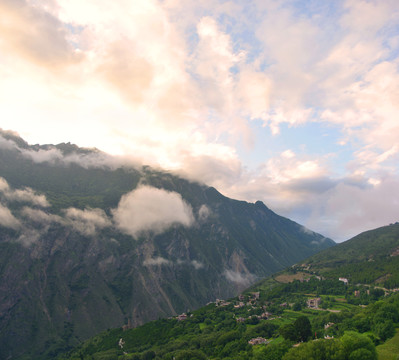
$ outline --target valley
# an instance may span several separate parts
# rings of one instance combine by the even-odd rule
[[[399,354],[396,344],[399,324],[399,289],[388,286],[383,288],[372,278],[362,284],[353,282],[350,278],[336,277],[335,273],[343,275],[347,268],[337,266],[332,273],[332,253],[340,252],[344,247],[346,253],[357,249],[357,260],[346,255],[347,261],[357,261],[361,269],[367,268],[370,273],[387,271],[380,267],[380,262],[367,261],[368,243],[372,239],[379,244],[380,261],[385,256],[387,261],[399,241],[399,223],[360,234],[346,244],[340,244],[270,277],[252,286],[237,297],[226,300],[218,300],[204,307],[181,316],[152,322],[136,329],[120,328],[103,333],[83,344],[63,359],[73,360],[78,359],[196,359],[307,359],[323,360],[336,359],[395,359]],[[308,263],[313,263],[318,260],[319,272],[310,270]],[[329,268],[325,267],[322,259],[328,260]],[[119,339],[123,339],[123,348],[118,346]],[[358,279],[360,271],[355,274],[354,279]],[[388,237],[392,240],[384,242]]]

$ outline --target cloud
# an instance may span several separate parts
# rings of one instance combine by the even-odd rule
[[[37,163],[41,163],[46,162],[50,164],[54,164],[67,166],[73,163],[85,168],[104,168],[115,169],[124,166],[128,166],[139,167],[141,161],[133,157],[123,156],[114,156],[101,152],[96,149],[87,149],[88,153],[80,153],[73,151],[67,154],[63,154],[61,150],[55,147],[49,147],[51,148],[35,150],[19,149],[24,157],[28,158]]]
[[[191,206],[184,201],[180,194],[147,186],[142,186],[129,193],[122,196],[117,208],[113,210],[113,216],[118,228],[124,232],[134,237],[143,232],[148,231],[157,234],[161,233],[173,225],[180,225],[188,227],[194,223],[194,219]]]
[[[89,149],[87,148],[80,149],[70,144],[59,144],[58,148],[54,145],[45,145],[40,148],[34,146],[30,148],[20,147],[18,143],[11,139],[7,139],[2,136],[2,131],[0,128],[0,148],[17,151],[20,154],[26,158],[31,160],[36,163],[48,163],[54,165],[61,165],[68,166],[73,163],[85,168],[105,168],[114,169],[126,166],[131,166],[138,168],[142,166],[141,160],[138,157],[122,155],[111,155],[94,148]],[[71,148],[65,153],[60,149],[62,149],[68,146]],[[13,132],[13,135],[19,138],[19,134]]]
[[[348,186],[347,180],[355,176],[364,176],[364,184],[388,186],[383,176],[396,177],[399,152],[397,145],[399,108],[398,33],[399,10],[395,0],[378,1],[348,0],[339,2],[253,1],[249,3],[202,0],[129,1],[123,0],[111,5],[93,0],[44,1],[4,0],[0,5],[1,58],[0,63],[0,116],[3,126],[17,130],[31,142],[52,143],[71,141],[83,146],[95,146],[113,154],[133,154],[147,164],[173,170],[187,177],[216,187],[225,194],[247,200],[263,200],[273,209],[306,222],[309,214],[324,213],[316,206],[341,184]],[[313,142],[309,135],[294,130],[313,125],[332,125],[341,145],[331,146],[330,154],[347,153],[337,162],[329,162],[317,152],[282,145],[289,141]],[[125,159],[111,161],[105,158],[74,155],[62,156],[54,149],[23,154],[38,162],[79,162],[84,166],[108,166],[129,162]],[[13,147],[13,143],[0,138],[0,147]],[[282,156],[285,148],[291,149],[293,157]],[[339,161],[339,170],[333,169]]]
[[[17,146],[14,141],[6,139],[2,136],[2,132],[0,132],[0,149],[16,149],[17,147]]]
[[[192,266],[197,270],[202,269],[204,266],[204,264],[196,260],[192,260],[191,263]]]
[[[265,165],[265,171],[273,181],[279,183],[299,179],[304,179],[320,177],[326,174],[326,170],[321,166],[317,160],[303,159],[298,158],[294,152],[290,150],[286,150],[280,154],[280,156],[270,159]]]
[[[39,209],[33,209],[28,207],[24,207],[21,211],[21,214],[34,222],[45,225],[47,225],[53,222],[64,223],[65,223],[63,219],[59,216],[58,215],[50,214]]]
[[[154,258],[149,258],[144,260],[143,263],[144,266],[154,266],[171,265],[172,263],[172,262],[164,258],[160,257],[156,257]]]
[[[33,244],[38,242],[38,241],[43,234],[43,232],[36,229],[30,228],[24,228],[22,232],[18,238],[17,241],[21,243],[25,246],[28,247]]]
[[[21,224],[19,220],[16,218],[14,216],[9,209],[1,204],[0,205],[0,225],[6,227],[10,228],[15,229],[19,228]]]
[[[399,203],[399,197],[395,190],[399,184],[399,177],[384,177],[375,185],[371,184],[365,179],[359,179],[359,184],[352,182],[341,181],[333,188],[323,194],[319,199],[319,203],[312,204],[312,213],[308,220],[306,225],[311,228],[317,230],[322,229],[324,234],[339,241],[346,240],[354,236],[363,231],[368,230],[393,223],[398,221],[397,207]]]
[[[203,204],[198,211],[198,220],[200,221],[204,221],[211,215],[211,211],[207,205]]]
[[[0,177],[0,192],[4,192],[2,193],[9,191],[9,186],[7,182],[4,178]]]
[[[22,190],[20,189],[12,190],[5,179],[0,177],[0,192],[2,192],[7,200],[11,201],[22,202],[28,202],[34,205],[45,207],[49,207],[50,205],[44,195],[37,195],[34,190],[28,187]]]
[[[217,188],[224,187],[229,183],[232,185],[236,179],[240,177],[242,170],[241,163],[233,150],[226,147],[215,146],[213,155],[206,154],[195,156],[187,153],[180,164],[182,170],[177,170],[176,172],[188,179],[201,181],[206,184],[209,184]],[[208,149],[211,150],[212,146]]]
[[[194,260],[188,261],[179,259],[175,262],[172,261],[159,256],[152,258],[148,258],[143,261],[143,265],[146,266],[171,266],[175,264],[179,265],[186,264],[193,266],[196,270],[202,269],[204,266],[204,264],[196,260]]]
[[[2,14],[0,21],[0,31],[4,36],[0,45],[3,49],[3,53],[15,53],[24,58],[40,66],[55,67],[79,60],[79,55],[67,39],[68,33],[66,26],[55,17],[40,6],[33,6],[28,2],[24,0],[3,0],[0,4],[0,11]]]
[[[87,209],[82,210],[74,208],[69,208],[64,210],[65,216],[68,221],[72,226],[75,230],[85,235],[90,236],[95,235],[98,230],[112,225],[110,220],[102,209]]]
[[[50,205],[44,195],[37,195],[34,190],[33,190],[29,188],[26,188],[23,190],[18,189],[11,192],[6,192],[5,194],[7,199],[11,200],[9,201],[28,202],[38,206],[45,207],[49,207]]]
[[[223,274],[226,278],[228,280],[239,285],[248,285],[252,283],[253,283],[256,278],[256,276],[250,273],[243,273],[231,270],[226,269],[223,273]]]
[[[20,150],[23,156],[30,159],[36,163],[41,163],[46,162],[51,163],[55,163],[58,161],[62,161],[64,157],[62,153],[59,149],[55,148],[50,148],[52,149],[40,149],[36,151],[35,150],[21,149]]]

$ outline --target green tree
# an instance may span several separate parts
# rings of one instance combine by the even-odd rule
[[[343,355],[340,342],[337,338],[333,340],[321,340],[305,343],[296,348],[293,348],[281,359],[286,360],[347,360]]]
[[[382,323],[377,323],[373,328],[373,329],[375,333],[380,339],[384,341],[394,336],[395,334],[395,327],[391,319]]]
[[[294,324],[290,323],[292,324],[286,324],[281,326],[279,330],[279,332],[283,337],[286,340],[293,341],[297,341],[297,333]]]
[[[296,302],[296,304],[295,302],[292,308],[293,311],[300,311],[302,310],[302,306],[300,302]]]
[[[348,360],[372,360],[376,359],[375,354],[373,354],[370,350],[362,348],[360,349],[358,349],[352,352],[349,357]]]
[[[312,331],[311,324],[307,316],[300,316],[295,320],[294,325],[295,330],[297,334],[297,340],[305,342],[306,341],[310,338],[312,337]]]
[[[366,359],[369,360],[377,360],[377,355],[376,351],[375,346],[370,338],[365,335],[352,331],[348,331],[342,336],[341,341],[343,352],[346,359],[349,359],[352,353],[359,349],[365,349],[369,351],[371,355]],[[356,353],[352,356],[357,356]]]
[[[202,351],[198,350],[182,350],[184,351],[180,351],[174,358],[176,360],[205,360],[208,358],[207,357]]]
[[[281,360],[283,357],[292,347],[291,343],[288,341],[284,341],[284,342],[277,344],[271,344],[265,347],[264,347],[255,354],[254,357],[255,360]]]
[[[142,356],[142,359],[145,360],[150,360],[154,359],[156,355],[154,351],[148,350],[150,351],[146,351]]]

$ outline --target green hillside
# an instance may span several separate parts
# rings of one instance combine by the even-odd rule
[[[397,273],[399,269],[392,261],[399,245],[398,223],[367,232],[312,257],[303,262],[258,283],[247,290],[240,296],[225,301],[221,300],[187,314],[187,318],[181,320],[174,318],[159,320],[134,329],[120,328],[107,331],[84,343],[78,348],[61,358],[70,360],[81,359],[257,359],[290,359],[339,360],[396,359],[399,355],[397,344],[399,321],[399,295],[394,288],[382,288],[371,274],[387,277],[387,270]],[[343,281],[350,265],[355,265],[358,269],[354,274],[356,280],[363,278],[365,282]],[[253,346],[251,342],[262,342]]]
[[[317,273],[329,278],[345,277],[352,283],[370,284],[379,285],[391,289],[399,287],[399,223],[395,223],[381,228],[365,232],[335,247],[313,256],[293,268],[296,272]]]

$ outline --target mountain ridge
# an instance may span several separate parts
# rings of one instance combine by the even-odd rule
[[[300,225],[276,214],[259,201],[254,204],[227,198],[211,187],[183,179],[169,173],[147,167],[133,167],[116,163],[99,151],[86,150],[76,153],[72,144],[51,146],[29,145],[14,134],[3,137],[4,131],[0,135],[0,263],[2,296],[0,313],[1,357],[17,358],[24,355],[36,358],[47,348],[55,352],[68,347],[104,329],[117,326],[130,321],[133,326],[161,316],[172,315],[198,307],[216,298],[232,296],[258,279],[290,265],[323,248],[334,245],[333,241],[320,235],[306,230]]]

